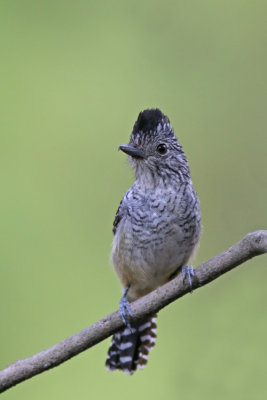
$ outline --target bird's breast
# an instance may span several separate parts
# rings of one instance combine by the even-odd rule
[[[184,200],[176,193],[171,193],[167,196],[144,196],[140,199],[136,196],[129,201],[113,241],[112,260],[116,271],[122,282],[123,286],[130,284],[138,287],[140,291],[145,293],[166,282],[175,270],[186,263],[194,249],[198,240],[197,229],[190,227],[198,224],[194,214],[198,214],[192,209],[195,207],[193,201],[188,198]],[[191,201],[192,210],[188,205]]]

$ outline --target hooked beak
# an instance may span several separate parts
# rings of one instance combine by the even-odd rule
[[[119,146],[119,150],[121,150],[132,157],[137,158],[141,158],[141,159],[145,158],[145,154],[143,150],[132,145],[128,144],[124,145]]]

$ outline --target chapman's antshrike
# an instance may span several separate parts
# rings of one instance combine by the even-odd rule
[[[132,314],[128,303],[146,294],[173,278],[186,264],[198,246],[201,230],[201,218],[198,198],[192,184],[188,163],[182,148],[174,134],[168,118],[158,109],[147,109],[139,114],[131,135],[129,144],[118,147],[128,155],[136,176],[136,181],[123,197],[115,217],[113,228],[114,238],[111,258],[124,290],[124,294],[120,303],[120,312],[126,327],[113,336],[106,363],[106,367],[110,370],[120,369],[131,375],[137,368],[145,368],[149,351],[155,345],[156,315],[142,321],[135,322],[130,327],[127,314]],[[193,270],[186,267],[190,283]]]

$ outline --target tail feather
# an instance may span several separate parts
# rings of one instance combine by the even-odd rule
[[[131,328],[126,327],[122,330],[118,332],[113,336],[106,360],[106,368],[111,371],[120,370],[131,375],[137,369],[142,369],[146,366],[149,352],[155,346],[156,336],[156,314],[145,320],[139,321],[133,324]]]

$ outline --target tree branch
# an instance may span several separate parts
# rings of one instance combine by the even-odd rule
[[[0,393],[21,382],[56,366],[64,362],[85,350],[93,346],[119,330],[123,325],[118,311],[116,311],[90,326],[68,338],[45,350],[28,358],[14,362],[5,369],[0,372]],[[195,275],[193,279],[193,289],[196,289],[208,283],[253,257],[267,252],[267,229],[248,234],[239,242],[227,250],[208,261],[195,268]],[[130,321],[134,321],[156,312],[175,300],[181,297],[190,291],[189,283],[184,283],[180,273],[176,278],[147,295],[132,303],[131,306],[134,316]]]

